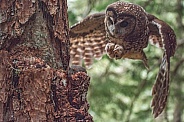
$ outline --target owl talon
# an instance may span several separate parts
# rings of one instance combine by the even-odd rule
[[[114,43],[108,43],[105,48],[105,49],[107,53],[107,54],[110,58],[121,59],[123,54],[124,54],[123,51],[123,47],[119,45],[115,45]]]
[[[115,56],[113,51],[115,46],[115,44],[113,43],[108,43],[105,48],[106,52],[109,57],[113,59]]]
[[[113,51],[115,55],[115,59],[121,59],[124,53],[123,52],[123,47],[119,45],[115,45],[115,47]]]
[[[105,47],[106,52],[112,52],[114,50],[115,44],[113,43],[108,43]]]

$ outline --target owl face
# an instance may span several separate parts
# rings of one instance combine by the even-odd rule
[[[138,51],[136,50],[140,50],[146,47],[148,42],[148,35],[149,31],[148,26],[148,21],[147,14],[142,7],[134,4],[123,2],[115,2],[117,3],[110,4],[106,9],[105,21],[105,26],[106,32],[110,42],[112,42],[116,44],[122,45],[125,49],[129,50],[132,48],[134,48],[133,50]],[[135,48],[135,44],[137,48]]]
[[[125,13],[117,14],[113,8],[107,8],[106,12],[106,16],[105,21],[107,33],[111,36],[115,38],[122,38],[122,39],[130,34],[131,34],[134,29],[136,24],[136,20],[135,17],[131,16],[132,15],[128,15]]]

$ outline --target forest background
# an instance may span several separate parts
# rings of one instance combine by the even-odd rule
[[[147,70],[141,62],[128,59],[118,60],[109,59],[105,54],[101,61],[95,61],[92,68],[88,70],[88,73],[91,78],[91,82],[88,94],[88,100],[90,104],[90,108],[89,112],[93,117],[94,122],[122,122],[122,120],[128,122],[149,122],[158,121],[167,122],[171,121],[176,122],[180,122],[184,121],[183,115],[184,103],[184,91],[183,87],[184,83],[184,28],[184,0],[127,0],[133,3],[138,4],[144,8],[147,12],[154,15],[168,23],[174,30],[177,36],[177,50],[175,56],[171,58],[170,85],[170,92],[167,106],[164,112],[158,120],[153,120],[152,111],[150,105],[152,97],[151,94],[151,90],[156,78],[156,75],[158,71],[162,55],[162,51],[155,47],[149,45],[145,50],[149,62],[150,70]],[[68,12],[69,16],[70,26],[81,20],[88,15],[94,13],[101,12],[105,11],[106,6],[118,0],[68,0]]]

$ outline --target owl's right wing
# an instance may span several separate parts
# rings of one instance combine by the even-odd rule
[[[82,65],[83,60],[84,62],[84,63],[86,67],[90,67],[92,65],[94,57],[96,59],[100,59],[104,53],[105,52],[106,38],[106,34],[104,21],[105,17],[105,13],[98,13],[96,14],[90,15],[88,16],[78,23],[74,25],[70,28],[70,42],[71,44],[70,49],[71,63],[74,65]]]
[[[167,102],[167,98],[169,93],[169,81],[170,63],[170,57],[173,56],[174,56],[176,49],[176,36],[173,29],[167,24],[163,21],[159,19],[154,16],[149,14],[148,17],[148,18],[150,22],[149,26],[150,34],[149,39],[150,43],[164,50],[164,54],[162,58],[162,60],[158,74],[154,85],[152,91],[153,98],[152,102],[153,112],[155,118],[159,115],[161,114],[165,107]]]

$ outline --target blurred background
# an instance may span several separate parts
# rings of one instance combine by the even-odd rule
[[[91,79],[90,87],[88,94],[88,99],[90,106],[89,112],[93,117],[94,122],[184,122],[183,114],[184,104],[184,61],[184,0],[126,0],[133,3],[138,4],[144,8],[148,13],[152,14],[168,23],[175,31],[177,38],[178,47],[175,56],[171,58],[170,85],[170,93],[167,106],[165,110],[162,115],[158,118],[154,120],[152,114],[152,110],[150,106],[152,97],[151,94],[151,90],[156,78],[156,75],[158,71],[162,55],[163,52],[159,49],[150,45],[144,50],[148,58],[150,69],[149,71],[145,68],[142,62],[125,59],[123,60],[115,60],[109,59],[105,54],[101,61],[94,61],[93,67],[87,71]],[[118,0],[68,0],[68,12],[69,16],[70,26],[77,22],[81,20],[88,15],[93,13],[105,11],[106,6]]]

